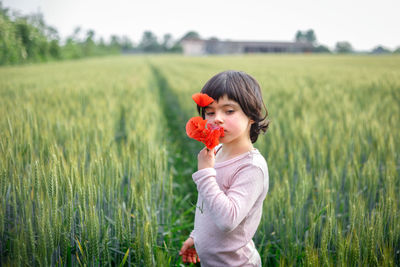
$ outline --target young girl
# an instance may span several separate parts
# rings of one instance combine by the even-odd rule
[[[197,107],[202,117],[210,123],[224,128],[224,136],[220,138],[220,144],[212,150],[205,148],[198,153],[198,171],[194,173],[192,177],[197,186],[198,198],[195,216],[194,228],[189,237],[184,243],[179,253],[182,257],[183,262],[201,262],[201,266],[261,266],[261,259],[252,240],[260,221],[262,213],[262,206],[268,190],[268,168],[265,159],[253,145],[256,141],[260,132],[266,132],[269,123],[266,119],[268,113],[263,102],[260,87],[256,80],[244,72],[232,71],[225,71],[214,76],[207,82],[201,92],[213,98],[214,102],[204,108]]]

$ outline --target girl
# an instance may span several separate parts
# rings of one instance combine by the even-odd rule
[[[258,150],[253,147],[253,143],[257,140],[259,133],[267,130],[269,123],[266,119],[268,113],[263,102],[260,87],[256,80],[244,72],[232,71],[225,71],[214,76],[207,82],[201,92],[213,98],[214,102],[204,108],[197,107],[199,114],[210,123],[224,128],[224,136],[220,138],[220,144],[212,150],[205,148],[198,153],[198,171],[194,173],[192,177],[197,186],[198,198],[195,216],[194,228],[189,237],[184,243],[179,253],[182,257],[183,262],[201,262],[201,266],[261,266],[261,259],[252,240],[261,218],[263,201],[268,191],[268,168],[265,160]],[[262,115],[265,108],[265,116]]]

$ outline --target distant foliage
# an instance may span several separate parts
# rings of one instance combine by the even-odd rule
[[[313,52],[318,53],[331,53],[330,49],[326,46],[322,45],[317,45],[319,46],[314,47]]]
[[[295,40],[296,42],[309,43],[313,45],[313,47],[312,52],[317,53],[331,53],[330,49],[326,46],[324,45],[318,44],[316,35],[313,29],[310,29],[306,31],[302,31],[298,30],[295,35]]]
[[[351,44],[349,42],[345,41],[339,41],[341,42],[337,42],[335,47],[336,51],[336,52],[341,53],[349,53],[353,52],[353,48]]]
[[[43,14],[21,15],[15,12],[11,13],[8,8],[3,8],[0,2],[0,65],[39,62],[44,62],[52,60],[69,59],[120,53],[122,49],[122,45],[119,42],[118,45],[113,44],[105,45],[104,42],[95,43],[94,38],[95,34],[93,30],[88,30],[85,37],[82,40],[77,38],[81,30],[78,26],[73,35],[67,38],[64,46],[60,45],[60,38],[56,29],[45,24]]]
[[[162,40],[158,41],[157,37],[153,32],[149,31],[144,31],[141,40],[137,47],[134,49],[138,52],[143,53],[180,53],[182,52],[182,48],[180,44],[180,40],[178,40],[174,41],[172,35],[170,34],[166,34],[164,35]]]
[[[15,12],[11,12],[0,3],[0,65],[40,62],[65,59],[76,59],[86,57],[125,53],[153,53],[168,52],[179,53],[183,51],[180,45],[180,40],[174,41],[171,34],[165,34],[162,41],[158,41],[157,36],[149,31],[144,32],[141,42],[135,47],[131,40],[126,36],[120,37],[113,34],[108,44],[101,38],[96,42],[95,33],[91,28],[84,33],[81,27],[76,27],[73,33],[62,43],[56,29],[46,24],[41,13],[30,15],[21,15]]]
[[[371,51],[371,53],[376,54],[387,54],[392,52],[387,48],[383,46],[380,45],[376,47]]]
[[[299,31],[296,32],[295,40],[298,42],[307,42],[313,44],[315,44],[317,41],[316,34],[315,36],[314,30],[310,29],[308,30],[303,32],[299,30]]]

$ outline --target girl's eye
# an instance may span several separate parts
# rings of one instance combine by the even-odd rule
[[[209,113],[206,112],[207,117],[208,116],[210,116],[214,115],[214,112],[207,112]]]
[[[234,110],[227,110],[226,112],[227,114],[231,114],[234,113]]]

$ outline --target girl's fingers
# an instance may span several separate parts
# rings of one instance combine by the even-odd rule
[[[180,255],[184,254],[187,249],[188,248],[184,245],[181,249],[179,253],[179,255]]]
[[[192,251],[188,251],[188,258],[189,262],[193,262],[193,256]]]
[[[203,154],[204,155],[212,155],[210,156],[214,155],[214,148],[212,149],[211,150],[206,147],[204,147],[199,153],[199,155]]]
[[[199,154],[207,154],[208,150],[207,146],[206,148],[205,146],[200,152]]]
[[[195,257],[191,252],[188,256],[189,262],[195,263],[196,261],[195,262]]]
[[[200,262],[200,259],[199,259],[197,254],[194,249],[189,249],[183,253],[182,256],[182,261],[185,263],[193,263]]]
[[[200,259],[195,251],[186,251],[182,256],[182,261],[185,263],[195,263],[200,262]]]
[[[191,245],[187,243],[189,242],[184,242],[184,243],[179,253],[179,255],[180,255],[184,254],[186,250],[190,248]]]
[[[194,249],[191,251],[192,255],[191,253],[192,258],[192,262],[197,263],[195,262],[200,262],[199,257],[198,259],[198,255],[195,249]]]

